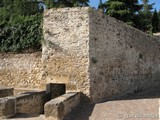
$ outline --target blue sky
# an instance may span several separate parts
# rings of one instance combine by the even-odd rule
[[[159,12],[160,8],[160,0],[149,0],[151,4],[152,3],[155,3],[154,8],[156,8]],[[93,7],[97,7],[99,3],[99,0],[90,0],[90,6]],[[108,0],[102,0],[104,2]],[[139,1],[140,1],[141,0],[139,0]]]

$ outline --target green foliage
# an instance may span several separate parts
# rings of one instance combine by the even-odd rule
[[[126,23],[135,27],[147,33],[152,34],[154,32],[158,32],[158,31],[160,28],[159,22],[160,22],[158,13],[155,11],[153,14],[152,11],[154,3],[149,4],[149,0],[140,0],[144,3],[140,5],[138,2],[138,0],[131,0],[133,1],[125,0],[107,0],[103,5],[102,0],[100,0],[99,8],[103,9],[104,7],[106,11],[106,14],[116,18],[117,19],[121,20]]]
[[[42,15],[38,13],[37,8],[37,3],[35,2],[30,2],[19,0],[14,0],[11,2],[10,3],[11,0],[3,0],[3,5],[4,6],[0,7],[0,51],[6,52],[13,51],[18,52],[22,52],[30,49],[31,50],[33,51],[38,50],[41,48],[42,32],[41,23],[42,19]]]
[[[8,52],[11,51],[15,51],[22,52],[28,50],[26,49],[38,50],[41,48],[42,32],[41,24],[42,16],[39,12],[38,7],[38,0],[33,1],[31,0],[1,0],[0,3],[0,51]],[[45,0],[48,9],[52,8],[53,7],[71,7],[84,6],[88,6],[88,4],[89,0],[59,0],[55,1],[51,0]]]
[[[160,11],[158,12],[159,20],[159,26],[158,27],[160,32]]]
[[[134,0],[130,1],[126,0],[109,0],[105,2],[104,5],[106,9],[106,14],[116,18],[120,20],[122,20],[122,21],[134,26],[134,18],[136,14],[136,12],[138,12],[141,8],[142,7],[138,4],[138,0]]]
[[[105,9],[105,5],[103,4],[102,0],[99,1],[98,10],[99,10],[104,13]]]
[[[152,19],[153,33],[154,33],[158,32],[159,28],[159,16],[155,8]]]
[[[141,2],[143,2],[142,6],[142,10],[139,11],[137,21],[136,27],[141,30],[147,33],[152,33],[152,29],[153,29],[151,22],[152,16],[152,12],[151,11],[153,8],[154,3],[151,4],[150,5],[148,0],[144,0]]]
[[[47,9],[53,8],[54,7],[54,3],[53,0],[45,0],[45,3],[47,7]]]
[[[100,8],[98,9],[103,8],[103,4],[102,0],[100,0],[99,3],[98,8]]]
[[[38,2],[34,1],[20,0],[14,0],[14,6],[13,6],[15,13],[17,13],[19,15],[33,15],[37,13],[38,13]]]
[[[5,7],[13,5],[14,1],[15,0],[2,0],[1,4]]]
[[[146,16],[150,17],[151,13],[151,11],[153,8],[154,3],[150,4],[149,5],[149,0],[142,0],[143,4],[143,12]]]
[[[7,52],[12,51],[16,51],[21,52],[28,49],[36,50],[41,48],[42,32],[42,28],[40,27],[41,21],[41,16],[25,16],[27,17],[21,16],[17,16],[17,17],[13,22],[9,21],[10,22],[6,25],[2,24],[0,26],[0,51],[4,51]]]
[[[3,7],[3,2],[4,1],[0,0],[0,7]]]
[[[75,7],[82,6],[80,7],[85,6],[89,6],[88,2],[89,4],[89,0],[55,0],[57,1],[49,0],[45,0],[45,4],[46,4],[48,9],[55,7],[57,8],[70,7]]]

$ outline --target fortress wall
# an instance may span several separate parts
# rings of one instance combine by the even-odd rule
[[[158,43],[156,38],[150,36],[134,28],[129,26],[122,22],[108,16],[100,14],[93,9],[89,14],[89,27],[90,31],[89,52],[90,64],[89,68],[90,78],[90,88],[91,99],[94,101],[98,101],[103,99],[107,99],[111,97],[118,96],[126,94],[134,93],[142,90],[156,86],[160,86],[160,43]]]

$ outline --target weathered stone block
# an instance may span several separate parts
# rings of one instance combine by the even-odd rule
[[[13,90],[15,89],[11,88],[0,88],[0,98],[10,96],[14,95],[13,94]]]
[[[66,90],[66,85],[65,84],[53,83],[49,83],[51,84],[47,84],[46,88],[47,86],[47,91],[46,92],[50,94],[51,98],[52,99],[53,99],[60,96],[61,95],[65,94]]]
[[[17,102],[16,103],[16,112],[19,113],[32,114],[36,114],[43,113],[44,109],[44,105],[46,101],[44,100],[46,100],[45,95],[45,91],[40,91],[42,92],[33,92],[19,95],[15,96]]]
[[[45,116],[47,120],[62,120],[62,119],[64,115],[64,105],[61,101],[57,101],[53,100],[45,104]]]
[[[13,97],[6,97],[4,98],[0,98],[0,118],[8,118],[14,116],[16,113],[16,99]]]
[[[54,99],[53,99],[45,104],[44,110],[45,112],[45,116],[46,120],[62,120],[66,114],[72,111],[72,109],[76,107],[80,102],[80,93],[67,93],[63,95]]]

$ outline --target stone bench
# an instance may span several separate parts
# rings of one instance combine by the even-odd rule
[[[7,118],[14,116],[16,113],[16,101],[15,97],[6,97],[4,98],[0,98],[0,119]]]
[[[76,107],[80,102],[80,93],[76,92],[72,93],[67,93],[50,101],[46,103],[44,108],[45,116],[46,120],[62,120],[66,114],[72,111],[72,109]]]
[[[20,113],[31,114],[36,114],[43,113],[44,109],[44,105],[46,101],[46,96],[45,91],[42,91],[38,92],[33,92],[22,94],[16,96],[16,113]]]
[[[13,94],[14,89],[12,88],[0,88],[0,98],[10,96],[14,95]]]
[[[8,97],[0,98],[0,119],[7,118],[11,117],[18,113],[33,114],[43,113],[44,109],[44,105],[46,101],[46,96],[45,91],[38,91],[40,92],[35,92],[27,93],[19,95],[13,96]]]

